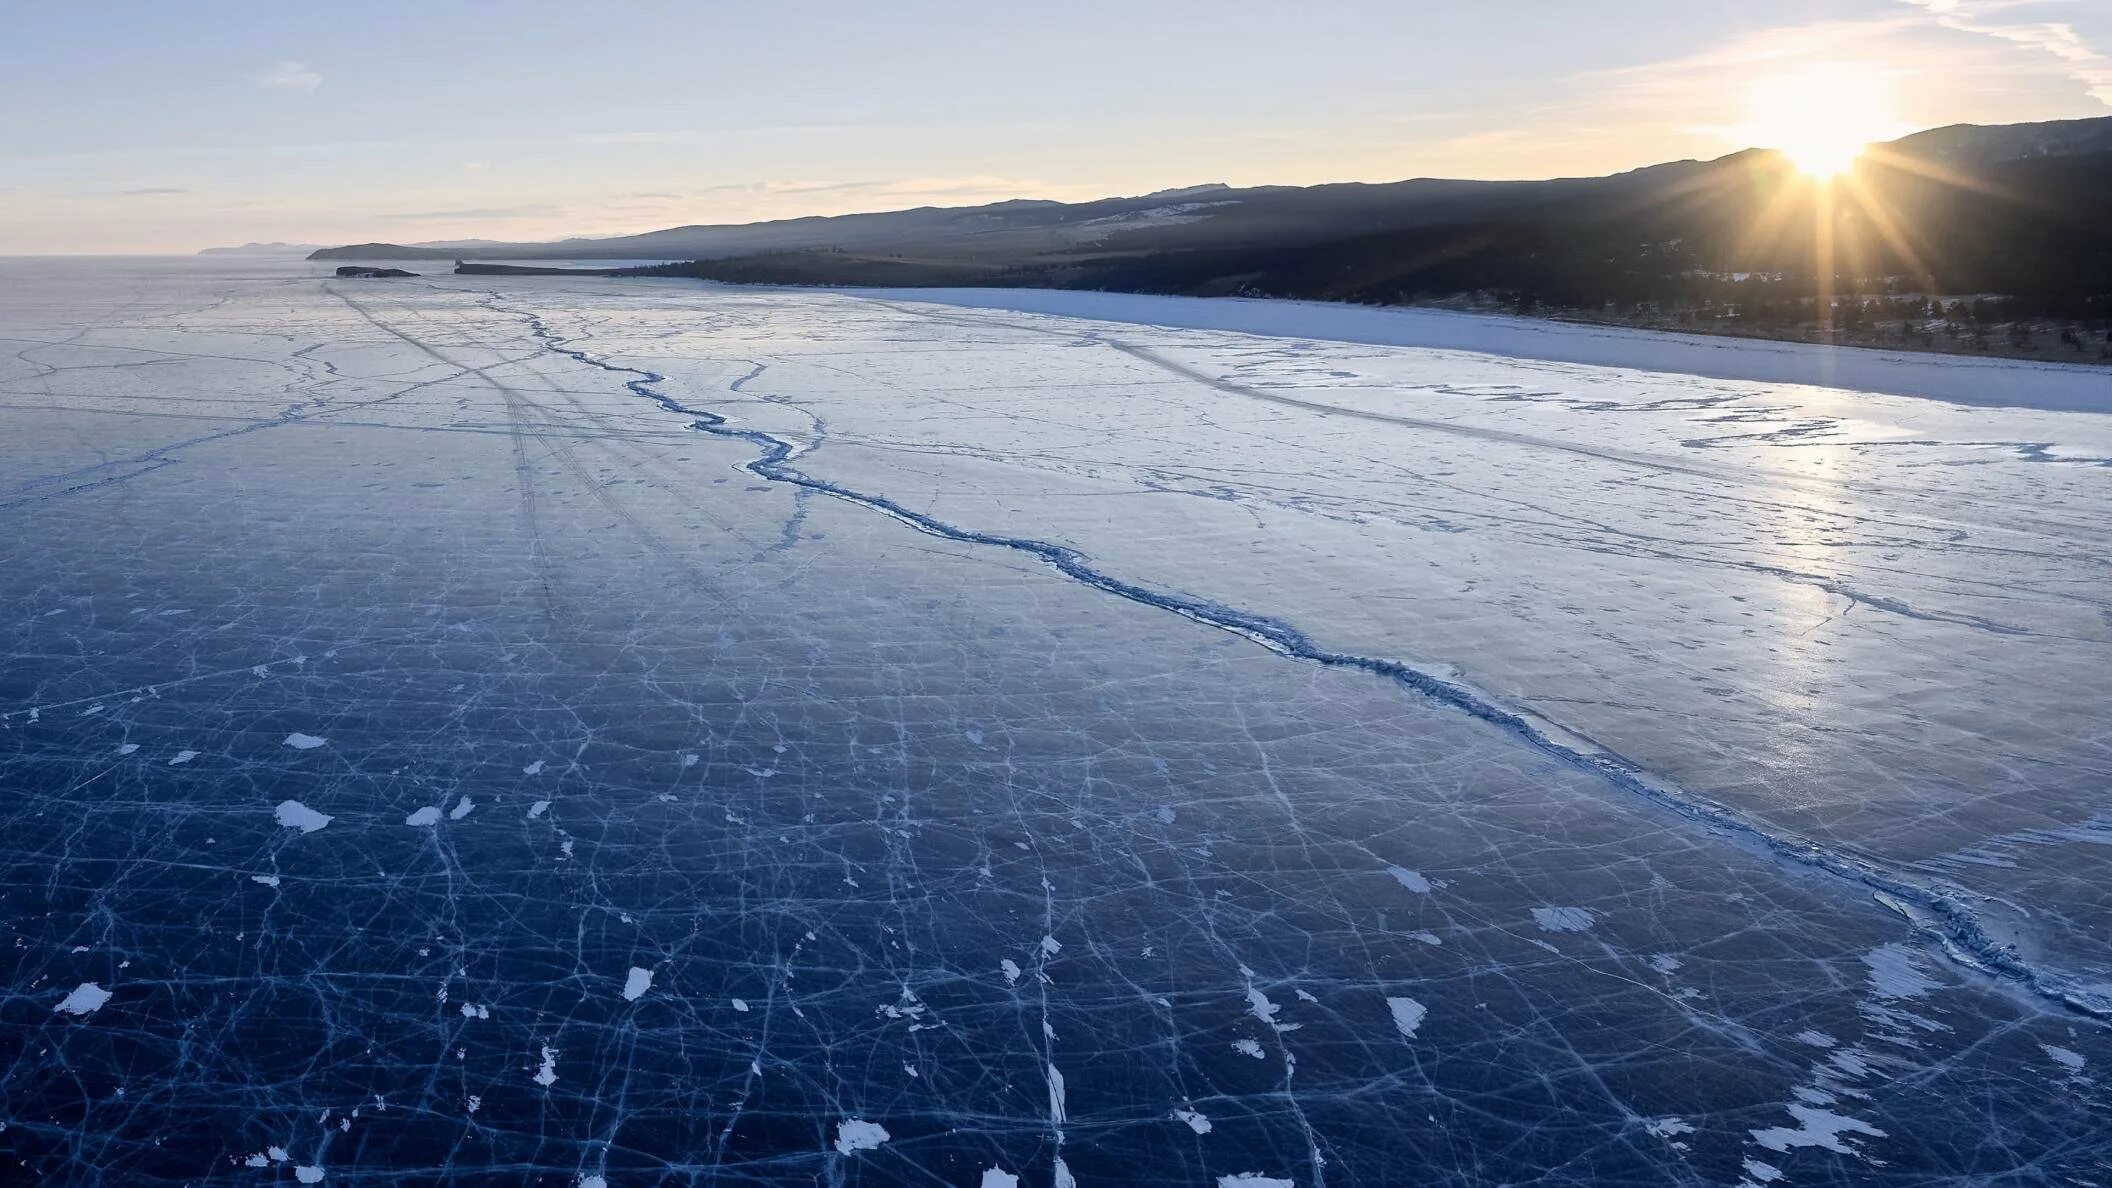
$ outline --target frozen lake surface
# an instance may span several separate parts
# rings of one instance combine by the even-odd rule
[[[1096,295],[835,294],[565,278],[326,279],[326,264],[230,261],[0,261],[0,917],[0,1165],[57,1182],[674,1184],[1873,1184],[2101,1182],[2112,1137],[2112,375],[1853,358],[1862,390],[1768,382],[1752,366],[1684,364],[1680,341],[1593,331],[1588,347],[1531,328],[1326,334],[1326,310],[1229,307],[1250,334]]]

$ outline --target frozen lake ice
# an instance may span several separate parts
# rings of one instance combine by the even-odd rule
[[[0,901],[6,922],[0,1162],[76,1182],[688,1182],[1297,1184],[2086,1182],[2111,1151],[2112,687],[2112,421],[2074,369],[1894,370],[1856,390],[1777,382],[1665,347],[1499,340],[1337,342],[1312,306],[1271,327],[1154,326],[1125,298],[763,291],[670,282],[451,276],[343,282],[304,262],[0,260]]]

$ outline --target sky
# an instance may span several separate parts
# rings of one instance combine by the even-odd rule
[[[1863,78],[1841,116],[1886,137],[1934,125],[2112,116],[2112,4],[2102,0],[1591,0],[1278,0],[975,0],[654,0],[310,3],[0,0],[0,254],[181,252],[252,241],[328,243],[622,234],[668,226],[1030,198],[1082,199],[1206,183],[1295,184],[1433,176],[1523,178],[1595,174],[1745,148],[1773,127],[1753,105],[1805,69]]]

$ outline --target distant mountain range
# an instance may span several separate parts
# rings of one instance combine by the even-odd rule
[[[268,256],[309,255],[321,251],[331,250],[318,245],[275,242],[263,243],[252,242],[238,246],[228,247],[213,247],[200,250],[197,254],[203,256]]]
[[[2112,292],[2112,117],[2035,124],[1945,127],[1875,146],[1851,176],[1820,187],[1777,152],[1748,150],[1710,161],[1678,161],[1604,177],[1509,182],[1421,179],[1393,183],[1241,188],[1213,185],[1080,203],[1037,201],[675,228],[621,237],[533,243],[367,244],[318,251],[314,259],[680,260],[668,273],[767,283],[1009,285],[1209,294],[1240,293],[1384,302],[1468,291],[1503,292],[1526,304],[1587,305],[1662,300],[1730,279],[1811,286],[1886,278],[1939,292],[2010,294],[2079,309]],[[1834,266],[1817,265],[1829,240]]]

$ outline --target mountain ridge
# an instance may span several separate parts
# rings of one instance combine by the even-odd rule
[[[1513,181],[1435,178],[1236,188],[1219,183],[1074,203],[1032,200],[725,224],[693,224],[609,238],[445,246],[369,244],[318,251],[312,259],[681,260],[642,271],[734,281],[844,285],[1003,285],[1219,295],[1231,293],[1391,303],[1465,292],[1498,293],[1526,307],[1709,299],[1724,277],[1739,277],[1741,303],[1876,281],[1934,292],[2019,294],[2089,316],[2112,287],[2112,117],[2032,124],[1940,127],[1874,146],[1850,175],[1828,185],[1806,177],[1779,151],[1749,148],[1710,160],[1668,161],[1604,176]]]

